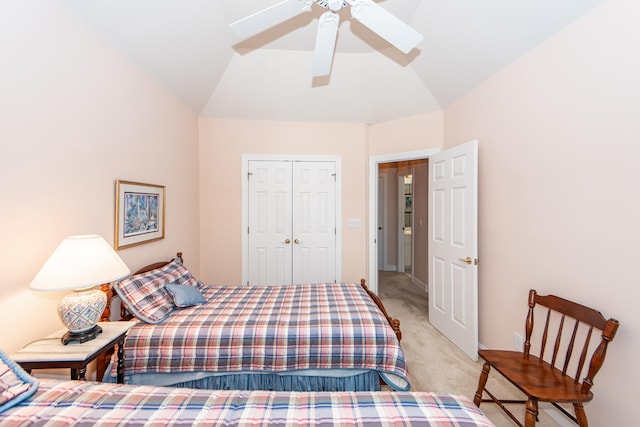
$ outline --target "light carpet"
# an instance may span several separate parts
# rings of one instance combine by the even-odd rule
[[[401,343],[406,355],[413,391],[427,391],[441,393],[460,394],[472,399],[477,388],[477,384],[483,363],[481,359],[475,362],[450,342],[428,322],[428,299],[426,291],[410,281],[410,276],[404,273],[380,272],[379,279],[379,295],[389,315],[401,321],[400,325],[403,336]],[[547,404],[541,403],[539,420],[536,426],[542,427],[575,426],[570,420]],[[522,399],[522,395],[496,372],[492,372],[486,387],[500,398]],[[512,427],[516,425],[494,403],[483,403],[480,408],[497,427]],[[509,405],[510,409],[520,421],[524,423],[524,405]],[[547,411],[551,411],[553,416],[559,418],[557,423]]]

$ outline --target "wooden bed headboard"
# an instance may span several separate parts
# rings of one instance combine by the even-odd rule
[[[172,262],[175,258],[170,260],[157,262],[147,265],[139,269],[132,274],[134,275],[141,274],[161,267]],[[176,257],[181,261],[179,262],[184,263],[183,257],[183,253],[179,251],[179,252],[176,253]]]
[[[102,314],[100,321],[106,322],[110,322],[112,300],[114,296],[114,292],[110,283],[101,285],[101,289],[107,296],[107,303],[105,309]],[[145,273],[161,267],[173,261],[173,259],[166,261],[161,261],[146,265],[135,271],[133,275]],[[133,317],[128,311],[122,302],[120,308],[120,316],[121,320],[131,320]],[[175,256],[179,259],[181,263],[184,263],[183,257],[183,253],[179,251]]]

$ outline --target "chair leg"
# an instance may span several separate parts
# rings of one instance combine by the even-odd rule
[[[538,414],[538,404],[537,400],[533,398],[529,398],[526,403],[525,427],[535,427],[536,421]]]
[[[585,411],[584,410],[583,405],[581,402],[577,402],[573,404],[576,417],[579,426],[582,427],[588,427],[588,422]]]
[[[481,403],[484,390],[488,377],[490,370],[490,364],[487,362],[485,362],[480,376],[477,390],[474,397],[474,403],[478,408]]]

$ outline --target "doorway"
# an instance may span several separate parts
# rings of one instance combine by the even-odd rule
[[[414,280],[414,270],[413,272],[414,261],[413,256],[415,252],[414,247],[415,240],[413,234],[413,165],[410,165],[410,171],[402,171],[398,178],[398,193],[397,208],[399,213],[397,226],[398,244],[397,271],[407,274]],[[409,163],[418,162],[425,162],[428,160],[417,160]]]
[[[429,158],[430,164],[427,171],[428,214],[426,218],[428,250],[427,261],[428,269],[429,321],[472,359],[477,360],[478,337],[477,264],[477,190],[478,150],[476,140],[443,150],[375,157],[370,158],[370,180],[369,231],[369,282],[374,292],[378,292],[378,269],[375,233],[377,224],[377,177],[382,164],[391,161],[399,161],[408,158],[416,159]],[[417,207],[415,197],[418,192],[415,187],[417,181],[414,175],[413,208]],[[414,228],[416,223],[415,217],[413,222]]]
[[[373,280],[377,289],[379,272],[396,272],[408,275],[411,281],[426,292],[428,277],[427,231],[428,199],[428,158],[424,155],[390,161],[379,161],[377,165],[378,173],[377,183],[386,187],[377,189],[378,198],[377,203],[377,210],[385,215],[377,217],[378,237],[376,242],[378,255],[378,266],[369,281],[373,288]]]

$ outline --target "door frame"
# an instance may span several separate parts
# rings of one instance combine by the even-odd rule
[[[441,148],[430,149],[396,153],[375,156],[369,157],[369,197],[368,220],[369,227],[368,234],[369,237],[368,248],[369,257],[368,286],[373,292],[378,293],[377,234],[378,185],[379,163],[385,163],[396,162],[406,160],[414,160],[427,158],[431,155],[440,152]]]
[[[335,243],[336,269],[336,281],[341,283],[342,277],[342,175],[341,156],[307,155],[279,155],[257,154],[242,154],[241,159],[241,180],[242,186],[241,193],[241,223],[242,259],[242,284],[247,285],[249,276],[248,264],[248,237],[249,215],[248,209],[249,201],[248,181],[249,165],[249,161],[330,161],[335,162],[336,178],[335,200],[336,218],[336,239]]]
[[[404,219],[406,204],[404,189],[405,185],[403,180],[408,176],[415,176],[414,167],[409,167],[405,173],[399,173],[397,176],[398,180],[397,184],[398,192],[398,206],[396,207],[398,212],[398,221],[396,225],[398,239],[397,258],[398,261],[396,267],[396,272],[406,273],[406,266],[404,261],[406,257],[405,246],[405,240],[406,238],[404,232],[405,230]],[[411,247],[412,247],[410,264],[411,268],[410,276],[412,281],[414,278],[414,267],[413,234],[411,236]],[[412,213],[410,227],[413,233],[413,215]]]
[[[381,209],[378,211],[377,218],[382,217],[382,224],[377,226],[377,236],[378,242],[382,241],[384,243],[378,244],[377,249],[378,253],[377,256],[378,266],[382,261],[382,270],[387,270],[387,249],[385,244],[388,221],[388,215],[386,201],[388,198],[388,192],[386,186],[386,176],[380,174],[377,178],[378,180],[377,195],[380,200],[381,197],[384,203],[376,205]]]

